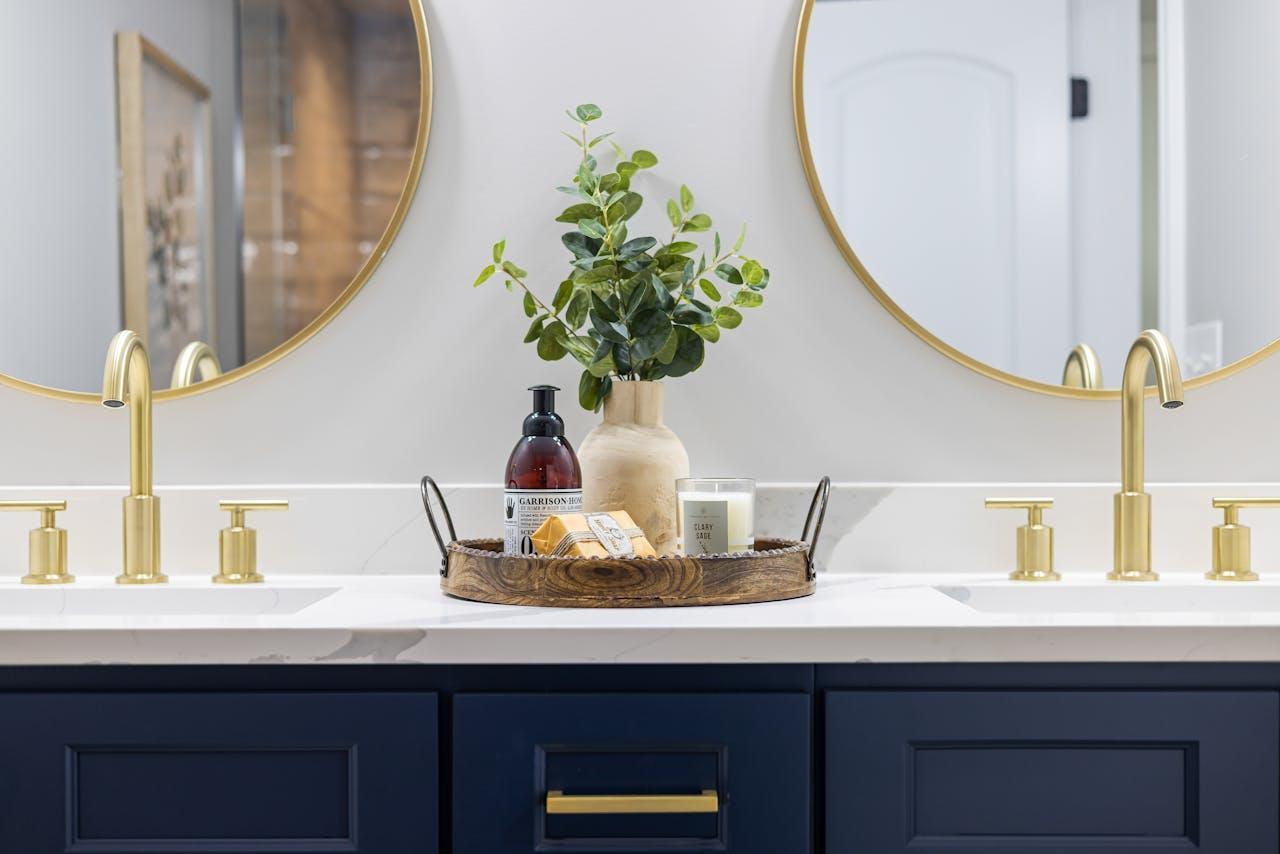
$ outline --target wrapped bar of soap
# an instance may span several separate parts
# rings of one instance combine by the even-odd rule
[[[546,556],[568,556],[614,558],[656,556],[655,550],[626,511],[612,511],[586,514],[562,514],[549,516],[532,535],[532,541],[538,554]]]

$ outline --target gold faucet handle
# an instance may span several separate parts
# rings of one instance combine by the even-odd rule
[[[283,511],[288,509],[288,501],[283,499],[247,500],[233,500],[219,501],[219,508],[230,513],[230,526],[221,530],[219,536],[220,572],[212,578],[215,583],[233,584],[262,582],[265,578],[257,571],[256,530],[245,525],[245,514],[250,511]]]
[[[73,582],[75,577],[67,573],[67,531],[56,526],[56,513],[66,509],[68,503],[64,500],[41,501],[35,500],[2,500],[0,504],[0,511],[32,511],[41,513],[41,525],[29,532],[28,574],[21,578],[23,584],[61,584]]]
[[[1239,511],[1244,508],[1280,508],[1280,498],[1261,497],[1257,498],[1213,498],[1212,507],[1224,510],[1224,522],[1214,527],[1212,537],[1213,569],[1205,574],[1207,579],[1222,581],[1255,581],[1259,576],[1251,570],[1251,529],[1239,522]]]
[[[984,502],[987,509],[1017,509],[1026,510],[1028,515],[1027,523],[1017,529],[1017,568],[1009,574],[1014,581],[1056,581],[1061,577],[1053,568],[1053,529],[1042,522],[1043,511],[1053,507],[1053,498],[989,498]]]

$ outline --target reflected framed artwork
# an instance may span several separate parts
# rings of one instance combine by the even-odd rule
[[[167,377],[181,348],[194,341],[216,341],[216,305],[213,299],[213,205],[210,149],[212,129],[209,87],[138,32],[118,32],[115,36],[118,132],[119,136],[122,299],[124,326],[142,333],[149,350],[153,375]]]

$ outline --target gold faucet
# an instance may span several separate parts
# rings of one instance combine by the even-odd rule
[[[176,359],[171,377],[170,388],[183,388],[194,384],[198,373],[200,381],[207,381],[221,375],[222,371],[220,363],[215,352],[207,343],[197,340],[189,343],[180,351]]]
[[[1125,362],[1121,391],[1122,403],[1121,491],[1114,496],[1114,570],[1107,575],[1110,580],[1153,581],[1159,578],[1151,569],[1151,496],[1145,492],[1144,461],[1144,393],[1148,364],[1154,367],[1157,387],[1162,406],[1168,410],[1182,406],[1183,386],[1177,357],[1167,337],[1158,330],[1145,330],[1133,343]]]
[[[106,407],[119,408],[128,405],[130,410],[130,493],[123,501],[123,571],[116,579],[117,583],[130,584],[162,583],[168,580],[160,570],[160,522],[159,499],[153,495],[152,394],[149,358],[141,338],[135,332],[124,330],[113,337],[108,350],[104,372],[102,402]]]
[[[1103,381],[1101,364],[1096,352],[1090,345],[1082,342],[1075,347],[1068,356],[1064,366],[1061,385],[1086,389],[1102,389]]]

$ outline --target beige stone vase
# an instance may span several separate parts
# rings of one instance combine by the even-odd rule
[[[583,476],[583,499],[585,512],[624,510],[629,513],[659,554],[673,554],[676,546],[676,516],[675,481],[690,474],[688,454],[680,440],[663,422],[664,387],[660,382],[615,380],[604,403],[603,421],[586,436],[578,450]]]

